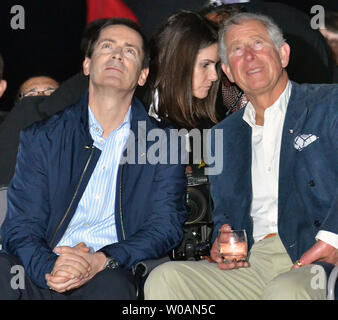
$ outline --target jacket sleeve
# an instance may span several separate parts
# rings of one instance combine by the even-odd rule
[[[8,189],[8,208],[6,218],[2,227],[1,231],[3,239],[3,249],[10,254],[14,255],[19,258],[27,274],[34,283],[40,287],[47,288],[45,278],[45,274],[51,272],[58,256],[53,253],[46,242],[45,237],[49,213],[49,190],[47,173],[46,168],[47,154],[41,147],[40,138],[35,125],[20,134],[20,142],[15,173]]]
[[[152,210],[147,219],[138,231],[127,239],[104,247],[99,250],[103,252],[107,255],[115,258],[123,268],[129,269],[138,262],[147,259],[154,259],[162,257],[179,244],[183,236],[183,224],[186,219],[185,195],[186,191],[186,179],[184,173],[185,167],[181,165],[158,165],[155,179],[153,183],[153,193],[150,200],[153,203]]]
[[[84,76],[84,75],[81,71],[70,78],[63,82],[57,90],[51,95],[45,98],[39,105],[39,112],[44,115],[44,119],[45,118],[65,109],[67,107],[76,103],[83,95],[88,89],[88,77]]]

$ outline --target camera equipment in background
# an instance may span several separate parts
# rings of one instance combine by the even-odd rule
[[[204,174],[204,168],[198,165],[191,165],[192,173],[187,174],[188,184],[186,199],[186,202],[188,214],[188,218],[184,225],[184,237],[180,245],[172,251],[171,260],[200,260],[202,256],[207,256],[210,252],[211,245],[210,241],[212,232],[212,203],[210,195],[208,178]]]

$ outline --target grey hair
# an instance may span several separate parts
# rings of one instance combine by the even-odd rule
[[[235,25],[239,25],[246,21],[251,20],[255,20],[260,22],[266,27],[267,31],[278,52],[285,41],[283,34],[281,30],[275,22],[269,17],[261,14],[249,13],[239,13],[233,15],[224,22],[223,27],[221,27],[219,31],[218,52],[219,56],[223,63],[228,64],[226,48],[224,40],[226,34],[229,30],[231,26]]]

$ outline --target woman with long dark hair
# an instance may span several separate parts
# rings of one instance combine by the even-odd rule
[[[187,129],[209,127],[218,122],[215,110],[215,103],[218,87],[218,61],[217,46],[218,34],[217,27],[198,14],[190,11],[182,11],[169,17],[165,24],[161,27],[152,40],[152,55],[149,80],[153,95],[153,103],[149,113],[155,112],[160,119],[167,125]]]

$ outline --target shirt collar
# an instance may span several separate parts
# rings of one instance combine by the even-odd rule
[[[100,124],[97,120],[89,105],[88,106],[89,122],[89,126],[90,132],[99,135],[97,136],[102,136],[103,132],[103,130]],[[131,105],[130,105],[128,110],[124,118],[124,119],[119,127],[114,130],[118,130],[121,128],[125,126],[127,126],[127,128],[130,128],[131,118]]]
[[[285,116],[286,112],[291,93],[292,86],[291,81],[288,81],[286,88],[284,90],[277,100],[269,107],[264,111],[269,113],[274,112],[278,110]],[[243,120],[247,122],[251,127],[256,126],[256,118],[255,120],[256,113],[254,108],[250,100],[245,108],[243,116]]]

